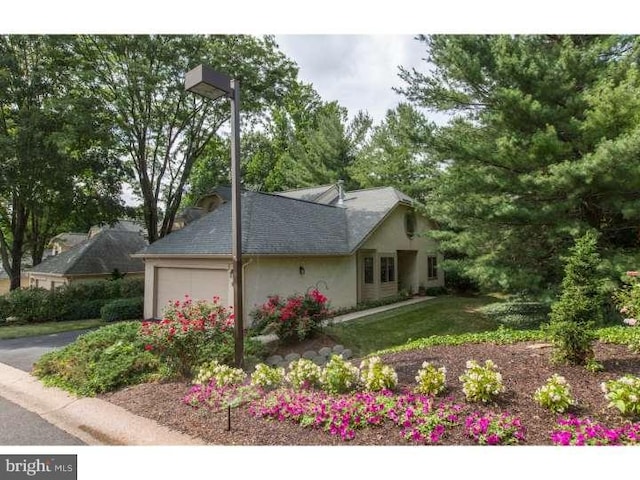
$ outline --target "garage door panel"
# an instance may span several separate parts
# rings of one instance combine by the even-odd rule
[[[213,269],[175,268],[161,267],[156,270],[156,285],[157,291],[154,315],[157,319],[170,301],[184,299],[185,293],[195,300],[204,300],[211,301],[214,296],[219,296],[221,304],[227,305],[227,301],[229,285],[229,275],[227,270]]]

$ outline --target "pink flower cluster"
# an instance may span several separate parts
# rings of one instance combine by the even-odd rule
[[[298,339],[302,340],[311,336],[317,329],[321,321],[329,316],[328,299],[318,289],[314,289],[302,295],[300,294],[289,296],[285,301],[278,295],[269,296],[266,302],[251,313],[254,322],[274,331],[281,340],[288,341]]]
[[[183,403],[195,408],[206,407],[213,411],[217,411],[229,405],[239,406],[252,400],[263,396],[264,392],[261,388],[250,385],[217,385],[215,380],[211,380],[207,385],[197,384],[192,386],[183,398]]]
[[[517,444],[525,441],[526,430],[519,418],[513,416],[506,411],[498,415],[491,413],[483,414],[478,412],[474,412],[465,419],[465,430],[468,436],[472,438],[476,443],[483,445],[494,445]]]
[[[448,403],[442,403],[436,406],[432,398],[407,392],[396,396],[389,389],[377,393],[361,392],[350,395],[331,396],[323,392],[314,391],[298,392],[287,390],[271,393],[250,407],[250,412],[255,416],[275,419],[281,421],[290,420],[302,425],[322,429],[345,440],[353,439],[358,429],[380,425],[386,420],[392,422],[401,428],[401,434],[404,438],[419,443],[438,444],[445,433],[446,427],[457,423],[461,406]]]
[[[640,444],[640,423],[626,423],[622,427],[614,429],[609,428],[589,418],[580,418],[573,415],[559,418],[557,422],[558,427],[551,432],[551,439],[554,445],[566,446],[605,445],[636,445]]]

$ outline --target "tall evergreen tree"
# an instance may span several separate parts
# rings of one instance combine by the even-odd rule
[[[639,43],[636,37],[608,36],[466,36],[419,37],[428,50],[428,60],[435,66],[429,74],[402,69],[400,74],[406,85],[400,91],[418,105],[453,116],[449,124],[435,131],[432,145],[443,167],[432,183],[426,202],[429,212],[441,227],[436,233],[444,249],[457,252],[467,258],[464,271],[485,286],[509,291],[536,290],[557,287],[563,275],[559,257],[571,246],[573,235],[593,228],[602,234],[603,259],[610,262],[637,251],[640,237],[640,169],[636,167],[640,151],[638,61]]]
[[[393,186],[417,199],[423,199],[429,188],[429,181],[435,174],[436,166],[431,160],[429,153],[432,126],[422,114],[409,104],[401,103],[394,109],[388,111],[384,120],[373,128],[370,136],[357,154],[354,162],[349,169],[352,177],[364,188],[384,186]]]

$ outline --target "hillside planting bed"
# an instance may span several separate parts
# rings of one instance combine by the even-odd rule
[[[524,445],[552,445],[571,442],[580,443],[579,434],[569,435],[568,430],[582,429],[587,437],[595,436],[591,443],[615,444],[622,435],[629,443],[640,442],[639,418],[624,417],[617,409],[610,407],[600,385],[628,374],[640,376],[640,355],[632,353],[624,344],[595,342],[595,358],[604,367],[602,371],[590,372],[579,366],[558,366],[550,364],[551,348],[541,339],[509,344],[474,343],[452,346],[436,346],[379,355],[383,362],[393,367],[397,374],[397,387],[376,403],[371,400],[384,394],[335,395],[323,404],[328,408],[342,409],[342,416],[331,424],[303,426],[292,419],[296,414],[293,403],[273,408],[274,402],[270,405],[274,418],[265,417],[266,403],[254,400],[231,409],[231,429],[227,431],[229,418],[226,408],[194,408],[183,401],[191,385],[184,382],[148,383],[101,395],[101,397],[134,413],[154,420],[173,429],[201,438],[213,445],[474,445],[479,442],[477,433],[490,418],[496,420],[506,414],[502,433],[488,442],[500,444],[513,443]],[[482,363],[492,359],[503,378],[504,391],[487,404],[466,401],[460,376],[464,374],[469,359]],[[554,374],[559,374],[565,378],[577,403],[567,413],[557,414],[541,407],[533,399],[534,392]],[[411,392],[416,386],[415,378],[424,361],[446,369],[446,390],[435,398],[416,403],[416,396]],[[345,413],[356,397],[371,409],[383,402],[394,402],[394,413],[378,412],[377,417],[360,410],[362,427],[339,426],[345,419]],[[418,408],[424,408],[425,401],[432,402],[429,407],[434,414],[428,417],[431,422],[439,410],[446,413],[440,417],[440,426],[427,428],[412,416]],[[300,401],[318,401],[324,394],[308,394],[290,393]],[[562,423],[574,423],[573,428]],[[475,428],[476,435],[468,433]],[[570,415],[578,419],[568,420]]]

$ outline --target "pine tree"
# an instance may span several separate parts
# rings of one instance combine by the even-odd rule
[[[566,260],[561,296],[552,306],[548,330],[555,348],[554,360],[560,363],[568,363],[574,365],[585,365],[592,361],[593,357],[594,326],[602,322],[603,318],[603,299],[601,294],[600,283],[597,271],[601,261],[597,248],[598,234],[593,231],[589,231],[577,240],[570,250],[570,255]]]

